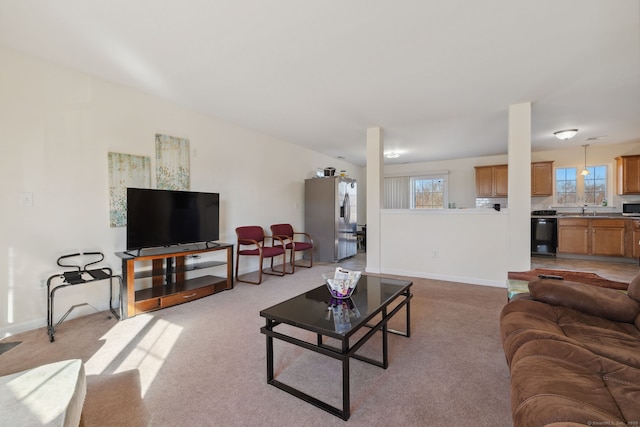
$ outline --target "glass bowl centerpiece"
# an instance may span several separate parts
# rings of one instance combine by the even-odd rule
[[[362,274],[360,271],[352,271],[337,267],[334,274],[333,278],[325,274],[322,275],[329,290],[333,298],[344,299],[351,297]]]

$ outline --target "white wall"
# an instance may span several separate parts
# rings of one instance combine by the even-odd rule
[[[221,241],[236,243],[235,227],[242,225],[261,225],[267,230],[271,223],[288,222],[301,229],[304,221],[304,179],[314,176],[317,167],[334,166],[359,180],[364,194],[364,169],[269,136],[255,132],[144,94],[4,48],[0,46],[0,139],[3,151],[0,157],[0,184],[4,198],[0,220],[0,336],[46,325],[46,290],[41,287],[41,281],[60,271],[55,261],[61,254],[99,250],[105,253],[108,265],[120,273],[120,261],[113,253],[125,249],[125,228],[109,228],[107,153],[111,151],[152,157],[152,177],[155,173],[155,133],[161,133],[190,139],[191,151],[191,190],[221,193]],[[61,290],[56,297],[57,318],[72,305],[87,302],[101,310],[108,306],[108,293],[106,281]],[[23,206],[21,199],[24,192],[33,194],[33,207]],[[241,271],[254,271],[258,264],[242,262]],[[77,309],[72,316],[90,313],[90,308]],[[358,215],[365,221],[363,208]]]
[[[383,210],[381,214],[381,256],[383,273],[421,277],[458,282],[505,287],[509,248],[508,235],[509,216],[507,211],[496,212],[492,209],[469,209],[465,210],[437,211]]]

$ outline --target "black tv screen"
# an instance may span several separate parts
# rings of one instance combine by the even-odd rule
[[[219,194],[198,192],[132,188],[127,188],[127,250],[176,245],[199,242],[212,242],[219,239]]]

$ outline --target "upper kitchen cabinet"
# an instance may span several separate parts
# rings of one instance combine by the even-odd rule
[[[475,167],[476,177],[476,193],[477,197],[508,197],[508,165],[494,165],[492,166],[479,166]]]
[[[616,191],[618,195],[640,194],[640,155],[633,155],[631,156],[621,156],[616,158]]]
[[[531,164],[531,196],[549,196],[553,195],[553,161],[546,161],[542,162],[535,162]]]

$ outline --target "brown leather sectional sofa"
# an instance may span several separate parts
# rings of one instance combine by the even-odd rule
[[[628,295],[616,290],[563,280],[536,280],[529,282],[529,294],[514,299],[503,308],[500,319],[502,341],[511,376],[511,403],[514,426],[563,426],[578,425],[601,426],[640,426],[640,274],[629,284]]]

